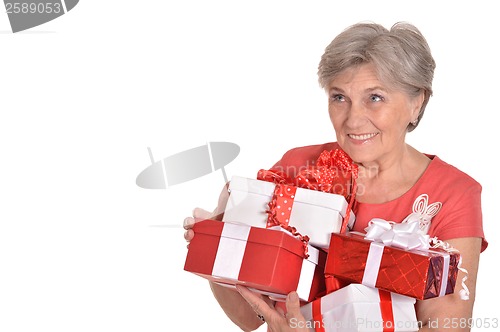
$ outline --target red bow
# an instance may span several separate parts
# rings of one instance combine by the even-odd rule
[[[353,205],[357,187],[356,182],[358,175],[358,167],[344,151],[339,149],[329,151],[325,149],[318,158],[315,166],[311,166],[301,170],[295,178],[290,177],[283,170],[277,169],[264,170],[262,169],[258,172],[257,179],[275,183],[279,185],[292,185],[296,187],[342,195],[348,200],[349,204],[347,208],[342,227],[340,233],[345,233],[348,223],[351,209]],[[269,204],[269,217],[268,224],[280,225],[287,227],[289,225],[284,225],[273,217],[275,214],[273,210],[276,204],[275,197]]]

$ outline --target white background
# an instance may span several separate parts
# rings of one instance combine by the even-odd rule
[[[475,177],[483,186],[484,227],[490,246],[481,256],[475,313],[477,320],[500,319],[495,303],[500,294],[495,271],[499,253],[495,207],[500,196],[498,171],[494,159],[498,151],[498,89],[499,65],[496,47],[499,29],[493,1],[435,1],[188,1],[82,1],[69,14],[25,32],[12,35],[6,13],[0,12],[0,332],[27,331],[191,331],[206,330],[237,331],[216,304],[205,280],[182,270],[186,252],[181,222],[197,206],[212,210],[224,180],[220,171],[165,190],[144,190],[135,185],[135,177],[150,164],[147,146],[158,159],[213,141],[231,141],[241,146],[240,156],[226,167],[227,174],[254,177],[260,168],[269,168],[288,148],[336,140],[326,112],[326,98],[316,82],[317,64],[325,46],[346,26],[368,19],[389,27],[397,21],[408,21],[418,26],[428,40],[438,65],[435,75],[434,94],[419,129],[408,135],[408,141],[421,151],[437,155]]]

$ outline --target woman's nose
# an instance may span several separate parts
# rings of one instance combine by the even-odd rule
[[[347,113],[346,125],[347,125],[351,128],[356,128],[360,127],[368,121],[366,109],[362,103],[360,102],[353,102],[348,112]]]

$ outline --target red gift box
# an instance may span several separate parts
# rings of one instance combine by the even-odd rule
[[[193,228],[195,235],[190,243],[185,263],[184,270],[194,273],[214,282],[232,285],[241,284],[265,294],[284,298],[290,291],[297,291],[300,299],[309,302],[325,292],[324,276],[323,272],[326,259],[326,253],[309,245],[307,249],[308,258],[306,258],[304,243],[281,228],[271,229],[252,227],[247,225],[211,220],[203,220],[195,224]]]
[[[364,239],[363,235],[348,233],[346,234],[332,234],[325,270],[325,274],[334,276],[351,282],[358,283],[419,299],[427,299],[446,295],[454,292],[460,258],[459,253],[449,253],[441,249],[417,250],[407,250],[386,246],[379,242]]]

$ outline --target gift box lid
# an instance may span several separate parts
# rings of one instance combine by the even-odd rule
[[[345,215],[348,204],[344,196],[336,194],[328,193],[299,187],[295,195],[294,200],[301,203],[319,206],[337,211],[343,216]],[[235,190],[253,193],[253,194],[270,196],[273,194],[276,184],[271,182],[259,180],[237,176],[233,176],[229,185],[229,190]],[[353,217],[351,212],[350,222]]]
[[[446,250],[440,248],[420,249],[419,248],[415,249],[407,250],[395,247],[390,246],[386,245],[388,246],[384,246],[384,250],[396,250],[400,251],[407,252],[428,258],[438,257],[442,257],[444,254],[448,254]],[[342,237],[350,239],[359,242],[370,244],[375,241],[365,239],[365,235],[357,232],[348,232],[344,234],[332,233],[330,238],[338,237],[342,238]],[[450,256],[455,256],[459,257],[461,255],[457,252],[455,253],[451,253]],[[382,245],[384,245],[380,242],[377,242]]]
[[[196,222],[193,228],[195,233],[203,233],[207,235],[211,235],[217,237],[223,237],[269,246],[279,247],[304,258],[305,254],[304,243],[287,231],[279,226],[268,228],[264,228],[254,227],[244,224],[232,222],[225,222],[209,219]],[[320,264],[324,265],[325,262],[319,262],[319,249],[313,247],[308,245],[308,260],[316,264]]]
[[[351,284],[330,294],[336,294],[331,297],[335,297],[335,301],[325,301],[324,306],[325,310],[332,309],[335,307],[343,305],[352,302],[358,303],[367,302],[379,302],[380,300],[379,289],[373,288],[360,284]],[[399,294],[391,293],[391,297],[394,299],[395,298],[399,301],[406,302],[414,304],[417,301],[413,298],[405,296]]]

